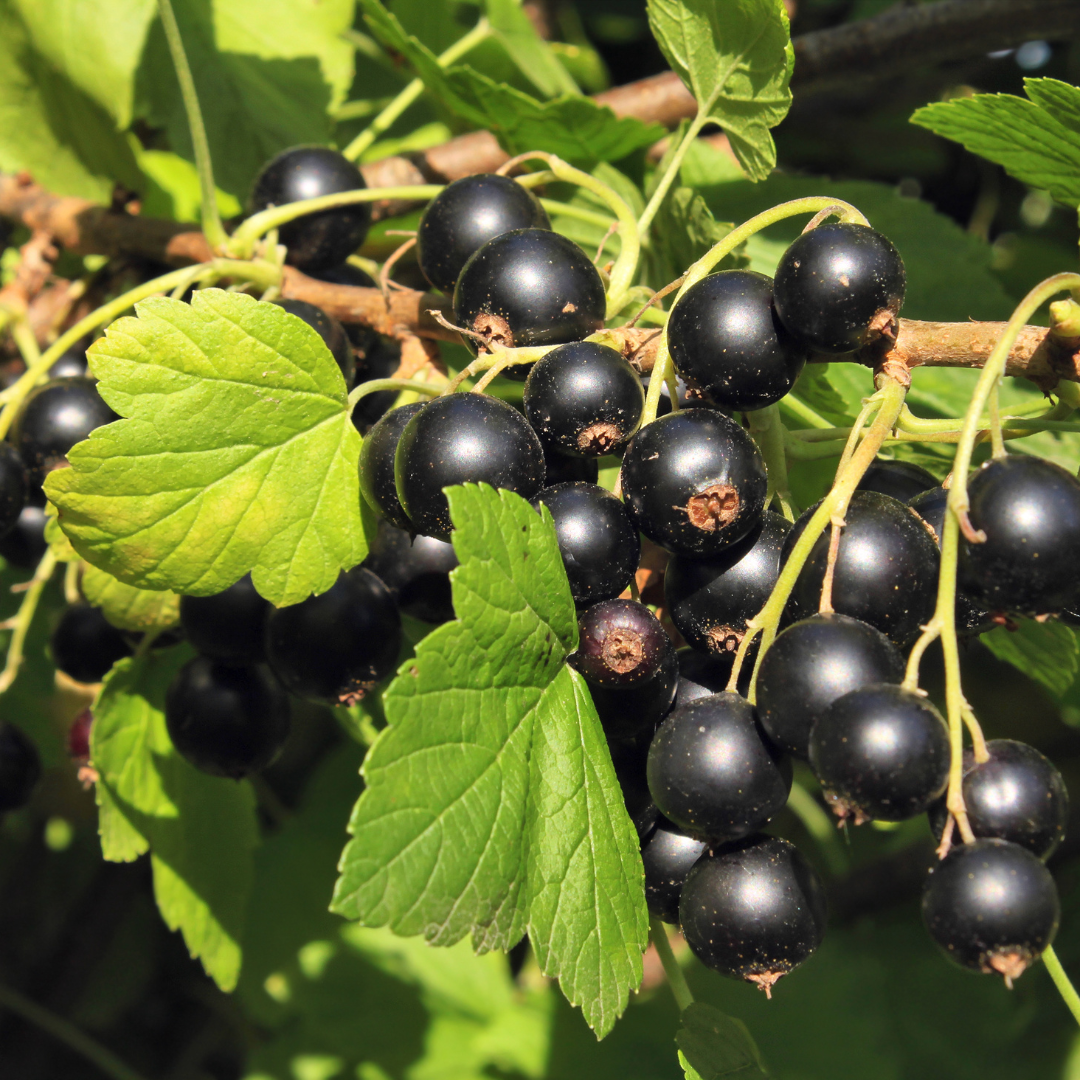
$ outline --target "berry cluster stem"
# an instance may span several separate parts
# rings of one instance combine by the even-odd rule
[[[749,431],[758,446],[766,465],[768,481],[765,504],[767,510],[774,498],[780,505],[784,516],[790,521],[794,521],[794,510],[788,483],[784,430],[778,407],[773,405],[746,414]]]
[[[650,937],[659,956],[678,1008],[683,1011],[694,1003],[694,997],[686,981],[685,976],[672,951],[665,926],[660,919],[653,917],[650,921]]]
[[[1080,997],[1060,962],[1052,946],[1047,946],[1042,953],[1042,959],[1060,995],[1076,1021],[1080,1025]]]
[[[6,692],[15,681],[23,659],[25,642],[42,593],[56,566],[56,557],[53,551],[49,548],[39,563],[25,593],[17,614],[11,624],[14,631],[9,645],[5,665],[0,677],[0,694]]]

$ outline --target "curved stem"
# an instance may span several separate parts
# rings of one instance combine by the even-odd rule
[[[812,408],[793,394],[788,394],[779,402],[779,408],[789,413],[797,419],[809,425],[813,428],[828,429],[834,428],[832,422],[824,418]]]
[[[597,212],[584,207],[577,206],[573,204],[547,198],[540,198],[540,202],[543,208],[550,214],[569,217],[606,229],[614,223],[613,219]],[[522,178],[517,178],[520,184]]]
[[[42,593],[56,565],[56,556],[50,548],[45,554],[38,565],[26,591],[13,625],[14,631],[8,649],[5,665],[0,677],[0,695],[9,689],[15,680],[22,662],[26,638]]]
[[[360,384],[349,393],[348,400],[349,409],[352,410],[359,401],[373,393],[393,390],[415,392],[431,397],[439,396],[443,391],[442,385],[407,379],[388,378],[369,380]]]
[[[671,186],[677,177],[683,161],[689,149],[709,118],[706,110],[701,110],[688,127],[680,144],[670,160],[654,192],[637,223],[639,231],[643,236],[647,233]]]
[[[1047,946],[1042,955],[1043,961],[1060,995],[1076,1021],[1080,1025],[1080,997],[1060,962],[1052,946]]]
[[[680,1012],[684,1011],[694,1003],[694,999],[681,968],[672,951],[665,926],[659,918],[654,917],[650,918],[650,937],[658,953],[668,981]]]

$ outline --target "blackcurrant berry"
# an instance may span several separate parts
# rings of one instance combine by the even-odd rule
[[[50,379],[56,379],[70,377],[84,377],[90,375],[89,367],[85,351],[91,342],[89,338],[84,338],[67,349],[51,366],[48,373]]]
[[[366,569],[357,568],[341,574],[330,590],[292,606],[271,610],[266,621],[265,644],[268,663],[286,688],[297,696],[334,705],[351,705],[394,671],[401,643],[401,619],[394,598],[380,579]]]
[[[544,446],[545,464],[545,486],[549,487],[560,483],[579,482],[596,484],[599,476],[599,466],[596,458],[570,457]]]
[[[637,431],[624,455],[621,473],[623,497],[637,529],[661,546],[677,554],[715,556],[748,534],[762,519],[767,482],[763,460],[751,438],[735,421],[713,409],[690,409],[667,415]]]
[[[396,600],[402,613],[426,622],[440,624],[454,619],[450,572],[458,566],[458,559],[452,545],[432,537],[420,536],[410,537],[409,533],[384,521],[380,523],[377,534],[363,565],[382,580]]]
[[[446,486],[481,481],[497,488],[509,489],[529,500],[537,495],[542,486],[546,468],[540,441],[523,416],[507,403],[495,398],[473,393],[458,393],[434,399],[409,420],[400,438],[395,457],[395,475],[398,498],[411,524],[418,532],[448,541],[452,528],[445,490]]]
[[[1029,967],[1053,941],[1058,926],[1061,908],[1054,880],[1042,862],[1027,849],[1000,839],[982,839],[973,843],[953,846],[947,856],[934,868],[925,886],[922,901],[923,919],[932,938],[956,964],[988,974],[1001,974],[1009,984]]]
[[[838,614],[820,614],[788,627],[778,636],[762,659],[757,682],[757,714],[769,738],[777,745],[803,759],[808,758],[810,732],[814,723],[837,699],[854,690],[878,683],[900,683],[904,676],[904,659],[895,646],[879,631],[865,623]]]
[[[100,609],[84,603],[75,603],[65,609],[50,639],[52,657],[56,667],[77,682],[91,684],[101,682],[117,661],[131,655],[133,650],[120,630],[110,624]]]
[[[904,299],[906,276],[902,259],[891,241],[868,226],[845,223],[827,223],[802,234],[787,248],[777,268],[773,286],[774,303],[779,318],[791,334],[815,350],[826,353],[848,353],[873,343],[883,336],[895,336],[894,322]]]
[[[932,615],[936,601],[939,553],[930,533],[916,512],[893,498],[873,492],[855,492],[850,502],[841,534],[832,587],[833,610],[871,624],[902,646],[909,642]],[[791,594],[787,611],[795,618],[806,618],[819,608],[830,543],[830,529],[826,529],[813,546]],[[783,554],[785,562],[816,507],[806,511],[789,534]]]
[[[1040,459],[1017,454],[985,463],[968,483],[970,521],[974,529],[984,532],[986,539],[981,543],[961,542],[958,580],[966,593],[989,610],[1034,614],[1053,613],[1069,605],[1077,590],[1076,553],[1080,545],[1080,482],[1059,465]]]
[[[903,821],[925,811],[944,792],[948,777],[950,753],[947,725],[927,698],[892,684],[879,684],[855,690],[838,699],[814,722],[809,741],[809,761],[837,815],[842,820],[852,819],[856,825],[868,820]]]
[[[15,527],[21,513],[27,502],[30,489],[30,480],[25,466],[20,455],[9,443],[3,442],[0,446],[0,537],[10,533]]]
[[[257,592],[249,573],[220,593],[205,597],[181,596],[179,607],[181,624],[188,640],[199,653],[221,661],[239,664],[252,664],[264,660],[264,625],[270,606]]]
[[[590,695],[606,735],[611,742],[636,738],[655,731],[657,724],[671,711],[679,681],[677,655],[673,645],[663,656],[656,674],[645,683],[625,688],[590,685]]]
[[[359,168],[337,151],[320,146],[298,146],[283,151],[264,166],[255,182],[250,202],[251,213],[270,207],[367,187]],[[279,241],[287,247],[287,262],[305,271],[332,267],[342,263],[364,242],[371,220],[371,203],[355,204],[305,215],[279,227]]]
[[[692,648],[717,653],[735,653],[745,635],[747,620],[757,614],[767,600],[779,576],[781,551],[790,526],[784,518],[774,513],[766,513],[760,527],[719,555],[708,559],[695,559],[677,555],[669,561],[664,578],[665,604],[677,629]]]
[[[1068,792],[1061,774],[1049,760],[1032,746],[1012,740],[991,740],[986,744],[990,759],[977,765],[970,747],[964,750],[962,791],[970,825],[976,837],[1002,839],[1023,846],[1044,860],[1056,849],[1064,837],[1069,808]],[[943,797],[931,808],[929,815],[931,826],[940,840],[947,821],[948,811]]]
[[[673,710],[660,725],[650,747],[647,773],[650,791],[661,813],[686,832],[715,841],[735,841],[763,827],[786,803],[791,783],[791,770],[763,736],[750,703],[737,694],[724,692],[697,700]]]
[[[597,270],[578,246],[558,233],[536,228],[510,231],[494,238],[474,253],[461,270],[453,296],[456,324],[481,336],[490,348],[554,345],[580,340],[603,327],[606,307],[604,284]],[[470,350],[477,351],[476,339],[464,339]]]
[[[167,730],[176,750],[195,767],[212,775],[239,779],[265,767],[277,756],[289,732],[290,712],[288,698],[265,665],[241,666],[225,664],[208,657],[198,656],[183,666],[174,678],[166,693],[165,714]]]
[[[614,452],[627,442],[639,425],[645,399],[640,379],[632,367],[616,350],[593,342],[581,341],[561,346],[548,353],[532,366],[522,393],[525,416],[543,442],[564,453],[586,456],[600,456]]]
[[[37,566],[48,548],[44,533],[47,520],[44,508],[34,505],[27,505],[21,511],[13,528],[0,538],[0,555],[11,565],[21,569],[31,569]]]
[[[26,804],[41,775],[41,762],[36,746],[22,731],[6,721],[0,721],[0,813],[17,809]]]
[[[914,463],[897,460],[880,459],[873,462],[865,472],[858,485],[858,490],[877,492],[891,497],[905,503],[909,503],[920,494],[938,486],[938,481],[929,471]]]
[[[351,389],[355,378],[355,362],[349,339],[343,326],[337,319],[329,315],[315,305],[300,300],[280,299],[271,302],[298,317],[318,333],[329,350],[342,373],[347,389]]]
[[[376,335],[375,339],[366,347],[363,356],[356,356],[356,381],[358,385],[372,380],[394,377],[399,369],[401,355],[400,344],[390,339]],[[397,390],[386,390],[367,394],[358,401],[352,412],[352,423],[362,434],[366,434],[376,421],[393,408],[399,395]]]
[[[545,504],[553,518],[559,547],[575,604],[582,606],[617,597],[633,579],[640,557],[640,541],[622,502],[606,489],[591,484],[569,483],[543,488],[535,502]]]
[[[611,742],[609,747],[616,776],[621,788],[627,812],[640,839],[648,836],[658,822],[659,814],[648,788],[646,770],[648,751],[653,732],[652,727],[647,727],[636,738]]]
[[[742,411],[759,409],[779,401],[789,392],[807,360],[809,350],[783,328],[773,308],[771,278],[751,270],[729,270],[709,275],[688,289],[672,310],[668,324],[668,342],[674,364],[689,386],[719,405]]]
[[[399,529],[412,531],[412,526],[398,499],[394,466],[397,447],[406,425],[428,402],[422,401],[393,409],[376,422],[363,440],[358,464],[360,489],[363,497],[376,513]]]
[[[725,690],[731,674],[733,655],[727,653],[720,655],[699,652],[690,648],[678,649],[679,676],[675,702],[675,708]],[[743,671],[749,675],[748,664]]]
[[[648,907],[651,913],[665,922],[675,924],[679,917],[679,902],[683,885],[689,872],[708,847],[706,842],[688,835],[664,819],[660,819],[652,832],[642,844],[641,853],[645,876],[645,894]]]
[[[75,444],[87,438],[94,429],[120,418],[102,399],[93,379],[82,377],[73,377],[50,381],[34,389],[27,397],[15,422],[13,440],[35,484],[41,484],[48,472],[67,463],[67,454]]]
[[[451,296],[461,271],[467,260],[489,240],[509,231],[532,228],[550,230],[550,222],[539,200],[529,191],[511,178],[493,174],[476,174],[452,182],[429,204],[421,217],[417,233],[417,258],[423,274],[433,287]]]
[[[702,963],[722,974],[751,982],[770,995],[774,984],[815,952],[823,937],[827,915],[825,891],[819,877],[793,844],[781,839],[758,834],[734,845],[713,850],[700,857],[686,877],[680,901],[679,920],[687,944]]]

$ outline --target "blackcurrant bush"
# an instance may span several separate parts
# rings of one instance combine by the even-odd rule
[[[716,555],[745,536],[761,522],[767,485],[764,463],[752,439],[734,420],[713,409],[690,409],[666,415],[636,432],[625,452],[621,473],[623,495],[635,526],[648,537],[673,553],[703,556]]]
[[[51,636],[50,645],[53,660],[57,668],[77,682],[91,684],[101,682],[116,662],[132,654],[133,650],[121,631],[110,624],[100,609],[85,603],[75,603],[66,608]]]
[[[21,513],[27,502],[30,489],[30,480],[25,466],[20,455],[9,443],[3,442],[0,446],[0,537],[10,533],[15,527]]]
[[[586,483],[569,483],[543,488],[535,502],[545,504],[553,518],[559,547],[575,604],[582,606],[616,598],[633,579],[640,557],[640,541],[622,502],[606,489]]]
[[[1031,965],[1052,942],[1058,927],[1061,908],[1055,882],[1043,863],[1027,849],[1000,839],[980,839],[973,843],[953,846],[947,856],[934,868],[924,888],[922,903],[923,919],[932,938],[957,964],[983,973],[1003,975],[1009,985]]]
[[[873,462],[865,472],[858,485],[858,490],[878,492],[903,502],[908,503],[922,493],[938,486],[938,481],[929,471],[912,462],[896,460],[879,459]]]
[[[166,693],[165,714],[167,730],[176,750],[195,767],[211,775],[240,779],[268,765],[280,750],[289,732],[290,710],[287,696],[265,665],[240,666],[225,664],[208,657],[198,656],[183,666],[174,678]]]
[[[401,644],[400,615],[392,595],[380,579],[366,569],[356,568],[341,574],[329,591],[288,607],[271,610],[266,621],[265,644],[268,663],[286,688],[297,696],[333,705],[354,703],[394,671]]]
[[[841,534],[832,587],[833,610],[871,624],[902,646],[909,642],[932,615],[936,601],[939,552],[929,531],[914,510],[892,498],[873,492],[855,492],[850,502]],[[787,610],[795,618],[806,618],[818,609],[827,562],[831,531],[827,528],[814,545],[795,584]],[[785,562],[817,506],[809,508],[797,522],[786,540],[783,558]]]
[[[384,521],[380,523],[377,534],[363,565],[382,580],[396,600],[402,613],[426,622],[440,624],[454,619],[450,573],[459,563],[452,545],[432,537],[414,536]]]
[[[90,375],[89,367],[86,354],[86,350],[90,343],[90,338],[84,338],[67,349],[51,366],[48,373],[50,379],[56,379],[70,377],[84,377]]]
[[[760,527],[719,555],[704,560],[677,555],[669,561],[664,578],[665,605],[681,635],[695,649],[718,653],[735,653],[746,633],[746,624],[766,602],[779,576],[781,550],[790,526],[784,518],[774,513],[766,513]]]
[[[355,362],[349,339],[343,326],[337,319],[329,315],[317,306],[300,300],[280,299],[271,302],[289,313],[295,315],[317,332],[331,353],[343,376],[347,389],[351,389],[355,378]]]
[[[1080,481],[1055,463],[1017,454],[985,463],[968,482],[969,518],[974,529],[982,531],[986,538],[982,543],[961,542],[959,564],[959,583],[967,594],[992,612],[1015,612],[1033,615],[1059,611],[1075,597],[1077,586],[1076,553],[1080,545]]]
[[[415,531],[447,541],[452,530],[445,487],[479,481],[513,491],[527,499],[535,498],[542,486],[546,468],[540,441],[521,414],[500,399],[472,393],[458,393],[434,399],[409,420],[400,438],[395,457],[395,475],[398,498]]]
[[[50,381],[34,389],[27,397],[15,422],[13,440],[35,484],[41,484],[48,472],[67,463],[67,454],[75,444],[87,438],[94,429],[120,418],[99,396],[95,380],[84,377],[72,377]]]
[[[41,775],[41,762],[36,746],[20,729],[5,721],[0,721],[0,813],[17,809],[26,804]]]
[[[44,533],[47,520],[44,508],[32,504],[24,507],[20,513],[13,528],[0,538],[0,555],[11,565],[21,569],[31,569],[37,566],[48,548]]]
[[[990,760],[976,764],[971,748],[964,750],[962,791],[971,828],[976,837],[1002,839],[1023,846],[1044,860],[1056,849],[1064,837],[1069,808],[1068,792],[1061,774],[1049,760],[1032,746],[1012,740],[991,740],[986,745]],[[940,840],[947,821],[948,811],[943,797],[929,811],[930,824]]]
[[[688,946],[703,964],[722,974],[751,982],[770,995],[774,984],[815,952],[824,934],[827,913],[824,887],[814,870],[791,842],[759,834],[734,845],[713,850],[700,857],[686,877],[680,898],[679,921]]]
[[[859,824],[867,820],[903,821],[927,810],[946,788],[950,758],[948,728],[938,712],[926,698],[893,684],[879,684],[852,691],[837,700],[816,720],[810,734],[808,759],[838,817]]]
[[[417,258],[423,274],[433,287],[451,296],[461,271],[468,259],[487,242],[500,235],[515,230],[536,228],[550,230],[550,222],[539,200],[528,190],[511,178],[495,174],[476,174],[452,182],[430,202],[421,217],[417,233]]]
[[[880,233],[867,226],[845,223],[827,223],[802,234],[787,248],[777,268],[773,285],[773,299],[778,316],[789,332],[814,350],[826,353],[847,353],[874,343],[883,335],[894,336],[894,322],[904,299],[906,276],[902,259],[893,244]]]
[[[668,324],[668,339],[672,360],[687,384],[721,406],[749,412],[776,403],[789,392],[807,360],[809,349],[785,330],[773,307],[771,278],[753,271],[730,270],[708,275],[685,292],[671,312]]]
[[[252,664],[264,660],[264,625],[270,606],[256,590],[249,573],[220,593],[203,597],[181,596],[179,607],[181,624],[188,640],[199,653],[221,661],[239,664]]]
[[[735,841],[763,827],[786,803],[791,783],[791,769],[764,737],[748,701],[736,694],[724,692],[697,700],[673,710],[660,725],[650,747],[647,772],[650,791],[661,813],[677,826],[694,835],[715,841]]]
[[[412,531],[412,526],[398,499],[395,477],[395,456],[402,432],[407,424],[428,402],[422,401],[393,409],[376,422],[363,440],[358,464],[360,489],[363,497],[376,513],[399,529]]]
[[[757,681],[756,706],[759,719],[770,739],[777,745],[803,759],[808,758],[810,732],[814,723],[837,699],[850,692],[873,684],[902,682],[905,669],[904,659],[895,646],[879,631],[865,623],[838,614],[820,614],[788,627],[778,636],[762,659]]]
[[[599,466],[596,458],[570,457],[544,446],[545,466],[545,486],[549,487],[560,483],[579,482],[596,484],[599,476]]]
[[[612,741],[609,746],[616,776],[621,788],[627,812],[640,839],[649,835],[658,821],[659,814],[648,788],[646,770],[648,751],[653,732],[652,727],[648,727],[633,739]]]
[[[679,917],[679,902],[683,885],[690,870],[706,850],[707,842],[688,835],[664,819],[660,819],[652,832],[642,843],[641,852],[645,876],[645,896],[650,912],[665,922],[675,924]]]
[[[678,649],[679,676],[674,707],[682,706],[700,698],[724,691],[729,680],[733,663],[733,654],[719,654],[705,653],[689,648]],[[746,665],[743,672],[748,675],[752,669],[751,665]]]
[[[555,232],[533,228],[509,231],[487,242],[471,256],[461,271],[453,296],[456,324],[481,336],[489,347],[523,347],[561,344],[580,340],[604,326],[606,303],[603,281],[586,254],[570,240]],[[475,352],[477,340],[466,337],[466,345]]]
[[[250,203],[252,213],[277,205],[366,188],[366,183],[358,167],[335,150],[318,146],[298,146],[283,151],[264,166],[255,181]],[[279,240],[288,250],[286,261],[302,270],[316,270],[341,264],[364,242],[371,220],[371,203],[358,203],[305,215],[279,227]]]
[[[614,349],[594,342],[582,341],[563,345],[548,353],[533,365],[523,389],[523,403],[526,417],[543,442],[564,453],[586,456],[600,456],[614,452],[627,442],[639,425],[645,399],[640,379],[626,359]]]

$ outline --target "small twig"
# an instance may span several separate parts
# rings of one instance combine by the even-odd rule
[[[605,247],[608,241],[619,229],[619,222],[613,221],[607,230],[600,242],[594,259],[592,260],[594,264],[598,264],[602,256]]]
[[[28,585],[17,615],[12,638],[9,644],[5,665],[0,677],[0,695],[9,689],[15,680],[22,662],[26,638],[42,593],[56,565],[56,558],[51,549],[45,553]]]
[[[649,299],[624,326],[625,329],[633,328],[646,311],[668,295],[680,287],[685,279],[684,274],[653,294]]]
[[[391,271],[396,263],[410,250],[417,245],[417,237],[415,233],[409,233],[409,238],[392,253],[384,262],[379,275],[379,286],[385,300],[388,297]]]

